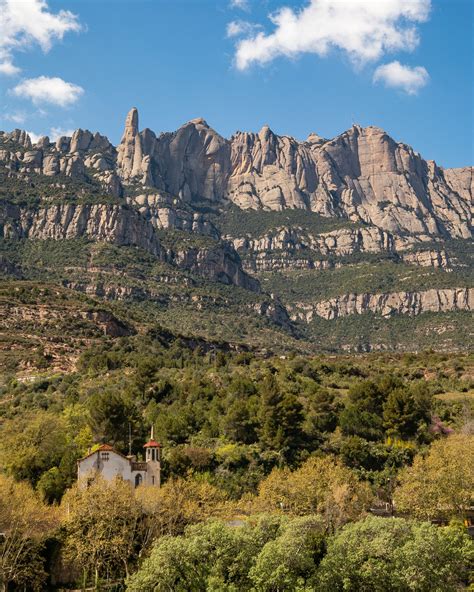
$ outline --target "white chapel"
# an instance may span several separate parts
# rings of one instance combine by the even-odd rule
[[[99,473],[105,480],[112,480],[117,477],[121,477],[122,479],[131,483],[134,488],[142,484],[160,487],[161,459],[161,445],[153,439],[153,427],[149,441],[144,445],[145,451],[145,461],[137,461],[134,455],[125,456],[106,443],[101,445],[78,461],[78,483],[89,484]]]

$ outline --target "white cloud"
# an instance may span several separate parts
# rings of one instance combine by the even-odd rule
[[[235,9],[239,9],[247,11],[250,9],[250,5],[249,0],[231,0],[230,3],[230,7]]]
[[[41,137],[47,136],[51,142],[56,142],[57,139],[64,136],[71,137],[74,132],[74,130],[69,129],[65,129],[57,127],[51,127],[49,133],[45,134],[38,134],[31,131],[26,131],[30,138],[33,144],[37,143]]]
[[[257,29],[261,27],[259,25],[242,20],[236,20],[228,23],[226,30],[226,36],[229,38],[245,35],[253,33]]]
[[[28,134],[31,140],[32,144],[36,144],[38,141],[42,136],[41,134],[39,135],[31,131],[27,131],[26,133]]]
[[[46,0],[0,0],[0,73],[11,75],[20,71],[13,64],[13,53],[37,43],[45,53],[51,48],[53,41],[62,39],[65,34],[70,31],[79,31],[81,27],[76,16],[71,11],[61,10],[55,14],[50,11]]]
[[[73,134],[75,130],[69,129],[65,129],[58,127],[52,127],[50,130],[49,136],[50,140],[54,142],[59,138],[64,136],[68,137],[72,137]]]
[[[6,61],[0,62],[0,74],[4,74],[8,76],[12,76],[18,74],[21,70],[21,69],[15,66],[12,62],[7,59],[4,60]]]
[[[235,63],[238,69],[244,70],[254,63],[265,64],[280,56],[293,58],[305,53],[312,53],[324,57],[332,48],[345,52],[354,64],[359,65],[379,59],[387,52],[399,50],[412,50],[419,44],[419,37],[416,25],[428,20],[432,0],[309,0],[309,4],[298,11],[286,7],[269,16],[276,29],[268,35],[261,32],[237,43]]]
[[[10,121],[17,124],[23,124],[26,120],[26,114],[22,112],[15,112],[11,113],[7,113],[0,118],[6,121]]]
[[[417,94],[419,90],[425,86],[429,80],[429,75],[427,71],[424,67],[418,66],[413,68],[401,64],[397,60],[393,62],[379,66],[375,71],[373,78],[374,82],[382,81],[389,87],[402,89],[407,93],[412,95]]]
[[[20,83],[11,90],[11,94],[23,98],[31,99],[34,104],[49,103],[65,107],[76,102],[84,92],[83,88],[75,84],[67,82],[57,77],[52,78],[44,76],[40,76],[39,78],[27,79]]]

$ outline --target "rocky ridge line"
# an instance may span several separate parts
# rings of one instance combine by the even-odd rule
[[[0,161],[12,174],[40,173],[50,176],[62,174],[80,179],[91,178],[98,182],[112,195],[152,193],[151,189],[166,193],[183,203],[204,199],[214,203],[232,202],[244,209],[282,210],[286,208],[300,208],[330,217],[340,217],[374,226],[395,235],[466,238],[471,236],[472,202],[474,183],[472,167],[457,169],[443,169],[431,161],[426,161],[409,146],[396,142],[379,128],[355,126],[332,140],[325,140],[312,133],[303,143],[287,136],[277,136],[265,125],[259,133],[237,133],[229,139],[223,138],[202,119],[192,120],[175,132],[156,135],[149,128],[139,131],[138,112],[133,108],[127,116],[124,134],[118,147],[114,148],[105,136],[78,129],[71,138],[60,138],[54,145],[45,137],[33,146],[26,133],[18,130],[1,136]],[[150,213],[155,206],[148,204]]]

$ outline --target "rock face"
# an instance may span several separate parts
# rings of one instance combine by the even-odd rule
[[[54,144],[44,137],[34,146],[25,131],[16,130],[9,134],[0,133],[0,163],[12,174],[38,173],[50,176],[64,175],[83,180],[89,179],[97,183],[110,194],[120,197],[125,189],[135,197],[141,194],[152,194],[159,190],[184,203],[201,200],[219,203],[230,201],[243,209],[281,210],[287,208],[306,209],[320,214],[360,221],[394,235],[470,238],[474,182],[472,167],[444,170],[432,162],[426,161],[409,146],[396,142],[379,128],[354,126],[331,141],[312,134],[303,142],[290,137],[276,135],[266,125],[257,133],[238,132],[229,139],[223,138],[202,119],[194,119],[175,132],[156,136],[149,128],[139,132],[138,111],[134,108],[127,115],[123,137],[116,150],[104,136],[78,129],[71,138],[61,138]]]
[[[136,246],[154,255],[161,260],[198,274],[209,279],[259,292],[259,282],[245,273],[242,268],[239,256],[231,246],[225,243],[216,243],[214,248],[191,248],[175,251],[162,247],[153,225],[134,209],[126,206],[110,204],[65,204],[48,206],[37,210],[25,209],[7,203],[0,211],[0,238],[12,239],[63,240],[85,237],[95,241],[113,243],[119,245]]]
[[[425,161],[407,145],[397,143],[379,128],[355,126],[332,140],[326,141],[313,134],[304,143],[285,136],[277,136],[265,125],[258,134],[238,132],[229,140],[222,138],[201,119],[192,120],[173,134],[163,134],[158,138],[147,129],[138,134],[136,110],[128,114],[125,134],[117,151],[127,166],[122,165],[122,178],[128,180],[132,177],[151,184],[187,201],[194,199],[230,200],[243,209],[281,210],[287,208],[307,209],[328,216],[344,217],[376,226],[383,230],[397,234],[404,233],[428,236],[447,236],[465,238],[471,237],[472,169],[443,170],[434,163]]]
[[[24,131],[16,130],[8,134],[0,132],[0,165],[4,167],[10,176],[18,176],[23,177],[28,174],[40,174],[49,177],[65,176],[82,181],[92,180],[108,194],[117,197],[122,196],[122,185],[116,169],[117,154],[115,149],[106,137],[97,133],[93,134],[87,130],[76,130],[71,138],[62,137],[52,144],[46,136],[42,138],[33,146],[29,137]]]
[[[173,251],[169,251],[167,258],[168,261],[175,264],[181,268],[197,273],[209,279],[218,281],[221,283],[238,286],[254,291],[259,291],[259,281],[247,275],[242,269],[240,259],[236,252],[229,246],[219,246],[215,248],[192,248],[185,250]]]
[[[304,303],[296,304],[288,308],[290,312],[290,319],[311,322],[315,315],[327,320],[331,320],[356,314],[372,313],[379,316],[387,317],[400,314],[415,316],[425,312],[437,312],[470,311],[474,310],[474,288],[461,288],[457,289],[433,289],[417,292],[397,292],[381,294],[345,294],[337,297],[312,304]]]
[[[452,271],[452,263],[448,253],[443,249],[438,250],[430,250],[416,251],[404,254],[402,258],[404,262],[411,264],[418,265],[422,267],[430,267],[439,268],[448,271]]]
[[[20,239],[24,238],[40,240],[52,239],[57,240],[73,239],[84,237],[99,241],[114,243],[120,245],[132,245],[137,246],[159,257],[164,257],[164,252],[152,226],[133,209],[118,205],[72,204],[64,204],[45,207],[38,210],[23,210],[19,208],[11,208],[6,213],[3,223],[0,214],[0,237]]]
[[[121,142],[115,148],[104,135],[86,130],[76,130],[71,137],[62,137],[53,143],[45,136],[33,144],[26,131],[0,132],[0,177],[7,182],[23,182],[32,194],[37,185],[60,189],[69,186],[75,194],[62,201],[57,199],[53,190],[27,206],[14,199],[0,203],[0,237],[61,240],[81,237],[123,245],[136,245],[165,262],[215,281],[259,291],[259,282],[245,273],[292,269],[328,269],[339,266],[345,256],[382,254],[408,264],[450,270],[455,263],[443,248],[443,239],[470,239],[474,183],[472,167],[445,170],[424,159],[406,144],[398,143],[379,128],[355,126],[333,139],[324,139],[313,133],[303,142],[287,136],[278,136],[266,125],[257,133],[238,132],[229,139],[223,138],[201,118],[191,120],[175,132],[158,135],[148,129],[140,130],[138,112],[135,108],[128,113]],[[272,211],[299,209],[338,219],[338,230],[311,232],[311,226],[284,224],[257,234],[242,232],[221,236],[217,219],[223,210],[235,208]],[[381,315],[383,310],[415,311],[437,306],[427,291],[410,293],[342,295],[337,302],[317,303],[301,313],[333,318],[366,309]],[[162,236],[171,230],[207,236],[200,245],[163,246]],[[281,306],[272,301],[260,314],[284,318]],[[455,310],[461,300],[457,297],[451,302]],[[449,298],[441,290],[439,298]]]
[[[231,152],[232,168],[227,189],[227,197],[242,208],[280,210],[287,208],[311,209],[311,199],[318,187],[318,176],[309,145],[300,145],[294,138],[276,136],[267,125],[257,134],[249,133],[237,133],[231,140]],[[328,207],[322,207],[321,213],[330,215],[334,212]]]
[[[237,238],[231,239],[236,250],[249,251],[256,253],[266,253],[270,251],[299,251],[307,249],[324,256],[332,255],[337,257],[341,257],[358,252],[376,253],[383,252],[393,252],[395,248],[394,238],[389,234],[375,227],[370,227],[358,229],[344,229],[316,234],[293,227],[282,227],[255,239],[251,238]]]
[[[147,219],[152,223],[155,228],[164,230],[175,229],[210,236],[217,239],[219,238],[219,234],[215,227],[198,212],[194,212],[184,208],[176,198],[172,198],[168,193],[156,191],[149,193],[143,193],[136,196],[127,197],[127,202],[136,208]]]

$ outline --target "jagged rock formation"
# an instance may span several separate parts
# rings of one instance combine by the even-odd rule
[[[48,206],[37,210],[26,210],[16,206],[10,206],[4,213],[3,224],[0,210],[0,237],[12,239],[19,239],[24,238],[42,240],[50,239],[61,240],[85,237],[98,241],[114,243],[120,245],[135,245],[159,257],[164,257],[164,252],[152,226],[133,209],[118,205],[102,204],[60,204]]]
[[[93,134],[87,130],[76,130],[71,138],[62,137],[52,144],[47,137],[42,137],[33,147],[29,136],[23,131],[15,130],[9,134],[0,133],[0,164],[12,175],[18,175],[22,178],[31,173],[44,175],[48,177],[56,177],[61,175],[82,181],[90,178],[97,182],[108,194],[118,197],[122,195],[122,185],[116,171],[116,150],[106,137],[97,133]]]
[[[330,320],[369,313],[385,318],[401,314],[416,316],[426,312],[473,311],[471,245],[474,180],[473,168],[444,169],[424,159],[409,146],[395,141],[379,128],[356,126],[330,140],[311,133],[305,141],[275,134],[265,125],[258,133],[238,132],[229,139],[222,137],[201,118],[190,121],[174,132],[157,135],[149,129],[140,130],[137,109],[130,110],[120,144],[116,148],[101,134],[82,129],[53,143],[45,136],[33,144],[26,131],[0,132],[0,240],[63,240],[83,238],[95,242],[138,247],[166,265],[151,263],[121,283],[117,269],[94,268],[94,263],[61,275],[64,286],[106,300],[150,301],[164,309],[182,304],[188,310],[210,311],[213,306],[256,313],[294,337],[301,329],[293,321],[303,321],[310,336],[316,318]],[[0,274],[27,279],[21,257],[11,257],[11,244],[0,255]],[[235,302],[227,287],[205,293],[205,279],[253,291],[253,295],[235,291]],[[350,281],[360,272],[358,294]],[[107,319],[91,318],[95,325],[106,327]],[[371,274],[370,265],[381,265]],[[259,280],[267,291],[262,295]]]
[[[373,294],[369,293],[359,294],[346,294],[333,298],[315,303],[296,303],[288,308],[290,312],[290,319],[311,322],[315,315],[327,320],[332,320],[350,315],[369,313],[386,317],[396,314],[403,314],[415,316],[425,312],[437,312],[470,311],[474,310],[474,288],[460,288],[458,289],[433,289],[417,292],[398,292],[382,294]]]
[[[13,173],[40,173],[50,176],[62,174],[82,179],[88,177],[98,182],[112,195],[121,196],[124,187],[137,189],[137,185],[163,191],[185,203],[197,199],[218,202],[230,200],[242,208],[276,210],[298,208],[366,223],[389,233],[436,237],[470,238],[471,234],[473,183],[473,168],[443,170],[433,162],[427,162],[409,146],[396,142],[379,128],[355,126],[332,140],[325,140],[312,133],[303,143],[287,136],[277,136],[265,125],[259,133],[238,133],[228,140],[218,134],[202,119],[192,120],[175,132],[156,136],[149,128],[139,132],[138,112],[134,108],[128,114],[122,141],[116,149],[100,134],[77,129],[72,138],[61,138],[53,145],[45,137],[33,147],[27,134],[18,130],[0,137],[0,162]]]
[[[169,194],[156,191],[152,193],[145,193],[135,196],[128,197],[126,202],[137,208],[141,214],[151,222],[156,229],[176,229],[199,234],[210,236],[214,238],[219,238],[219,234],[215,227],[199,213],[184,209],[176,198],[172,198]]]
[[[197,273],[209,279],[259,292],[259,284],[258,280],[247,275],[242,269],[240,259],[236,252],[229,246],[224,243],[213,248],[191,248],[176,251],[170,250],[168,253],[167,260],[175,264],[181,268]]]
[[[377,253],[382,252],[394,252],[396,247],[395,239],[389,234],[375,227],[369,227],[358,229],[343,229],[321,233],[317,235],[296,227],[283,227],[257,238],[237,238],[225,237],[231,240],[236,250],[249,251],[253,253],[259,253],[273,251],[296,251],[307,249],[324,256],[332,255],[336,257],[341,257],[357,252]]]
[[[423,245],[423,240],[418,237],[397,236],[373,226],[342,229],[316,234],[296,226],[277,228],[258,237],[239,237],[225,236],[240,254],[246,256],[244,263],[246,269],[253,272],[272,271],[279,269],[325,269],[342,265],[333,258],[341,258],[358,253],[377,254],[388,254],[398,257],[406,263],[426,267],[440,268],[448,271],[452,269],[452,263],[446,251],[442,248],[412,251],[409,250]]]

